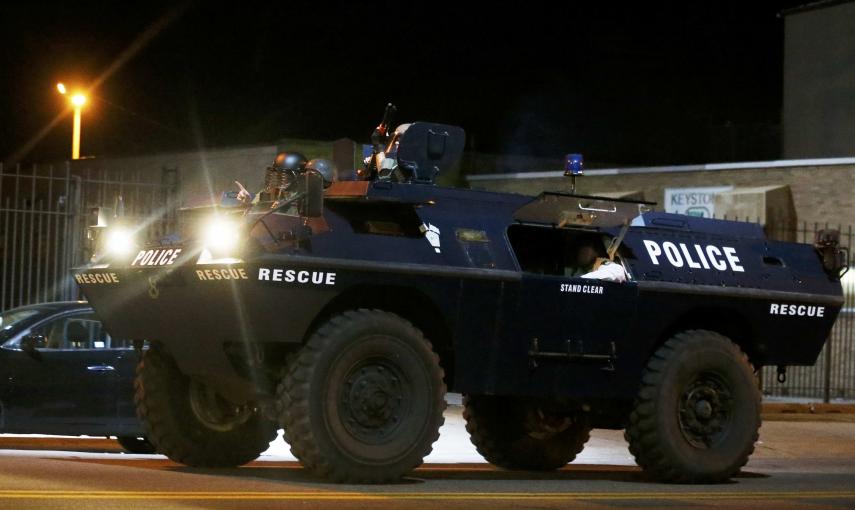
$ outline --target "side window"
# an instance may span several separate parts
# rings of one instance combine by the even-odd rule
[[[508,229],[508,238],[517,260],[522,271],[528,273],[555,275],[564,275],[565,257],[564,251],[565,245],[565,234],[561,231],[556,229],[521,225],[511,225]]]
[[[45,336],[46,342],[45,349],[62,349],[66,350],[87,349],[105,349],[111,347],[111,338],[103,329],[101,323],[92,313],[63,317],[49,322],[33,329],[32,334]]]
[[[127,339],[113,338],[111,344],[111,348],[116,349],[134,349],[133,340]],[[143,349],[148,349],[149,345],[149,341],[143,341]]]
[[[496,266],[491,249],[490,242],[485,231],[462,228],[456,229],[456,237],[471,267],[488,268],[493,268]]]
[[[508,230],[508,237],[522,271],[529,273],[574,277],[591,271],[597,259],[606,256],[604,240],[602,234],[577,230],[523,225],[511,225]]]
[[[413,206],[409,204],[387,203],[374,204],[370,203],[331,202],[328,207],[348,220],[355,233],[379,235],[394,237],[403,237],[416,238],[423,237],[419,227],[422,223]]]
[[[599,233],[589,231],[524,225],[511,225],[508,230],[508,237],[522,271],[528,273],[569,277],[580,277],[587,274],[597,275],[591,277],[614,281],[624,281],[628,278],[619,253],[615,260],[614,273],[610,271],[593,273],[607,261],[607,246],[611,238]]]

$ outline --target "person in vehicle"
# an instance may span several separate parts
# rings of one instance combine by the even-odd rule
[[[576,249],[573,269],[567,276],[591,279],[596,279],[623,283],[627,280],[627,274],[622,264],[600,256],[601,251],[597,249],[596,242],[592,238],[581,242]]]
[[[338,170],[334,162],[326,159],[316,158],[309,161],[305,167],[307,171],[312,170],[317,171],[323,178],[324,188],[328,187],[334,182],[338,181]]]
[[[396,181],[405,181],[407,176],[401,173],[404,169],[399,169],[398,152],[401,138],[411,125],[409,122],[398,126],[395,130],[385,150],[378,155],[378,178],[382,180],[389,179]]]
[[[250,193],[239,181],[234,182],[240,188],[236,198],[243,203],[253,203],[275,201],[280,199],[292,189],[296,175],[304,171],[308,161],[304,155],[296,152],[282,152],[277,155],[272,165],[266,169],[263,189],[256,194]]]

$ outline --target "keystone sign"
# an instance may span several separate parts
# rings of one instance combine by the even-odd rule
[[[692,216],[711,218],[715,213],[715,197],[716,193],[733,190],[733,186],[720,186],[716,187],[682,188],[665,188],[665,210],[669,213],[684,214]]]

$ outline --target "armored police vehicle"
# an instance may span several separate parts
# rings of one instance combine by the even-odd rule
[[[440,433],[447,390],[463,393],[467,428],[478,451],[491,463],[508,469],[551,470],[571,462],[582,449],[592,428],[624,429],[636,462],[655,479],[676,482],[719,482],[736,474],[752,453],[760,424],[760,400],[755,371],[766,364],[781,367],[814,363],[843,303],[839,275],[848,262],[831,231],[812,245],[773,241],[757,225],[653,212],[647,203],[556,193],[533,197],[435,186],[436,173],[452,166],[463,150],[463,131],[456,127],[417,122],[392,131],[386,121],[375,130],[376,152],[356,176],[337,178],[328,164],[308,164],[295,154],[284,155],[267,171],[264,191],[246,205],[187,211],[180,233],[146,245],[119,231],[102,233],[112,251],[75,273],[79,284],[112,335],[151,341],[137,368],[136,405],[149,439],[172,460],[193,466],[236,466],[250,461],[266,449],[281,425],[296,457],[312,473],[341,482],[381,482],[397,479],[422,463]]]

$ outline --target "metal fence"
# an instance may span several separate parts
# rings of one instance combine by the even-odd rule
[[[806,367],[788,367],[784,384],[777,382],[777,367],[764,367],[761,376],[761,386],[765,397],[816,400],[827,402],[855,399],[855,271],[849,271],[842,280],[845,304],[825,345],[814,366]],[[853,247],[853,229],[851,225],[846,226],[826,223],[804,223],[794,226],[772,226],[766,228],[768,237],[813,244],[817,232],[824,229],[837,229],[840,233],[840,244],[851,251]]]
[[[5,168],[0,163],[0,310],[41,302],[78,299],[78,290],[70,275],[70,269],[85,262],[89,256],[86,240],[86,228],[90,220],[90,211],[97,207],[114,207],[120,201],[126,214],[135,223],[146,223],[150,236],[167,231],[175,220],[178,182],[175,170],[165,170],[158,175],[144,175],[140,172],[99,169],[93,165],[67,163],[59,167],[41,166]]]

